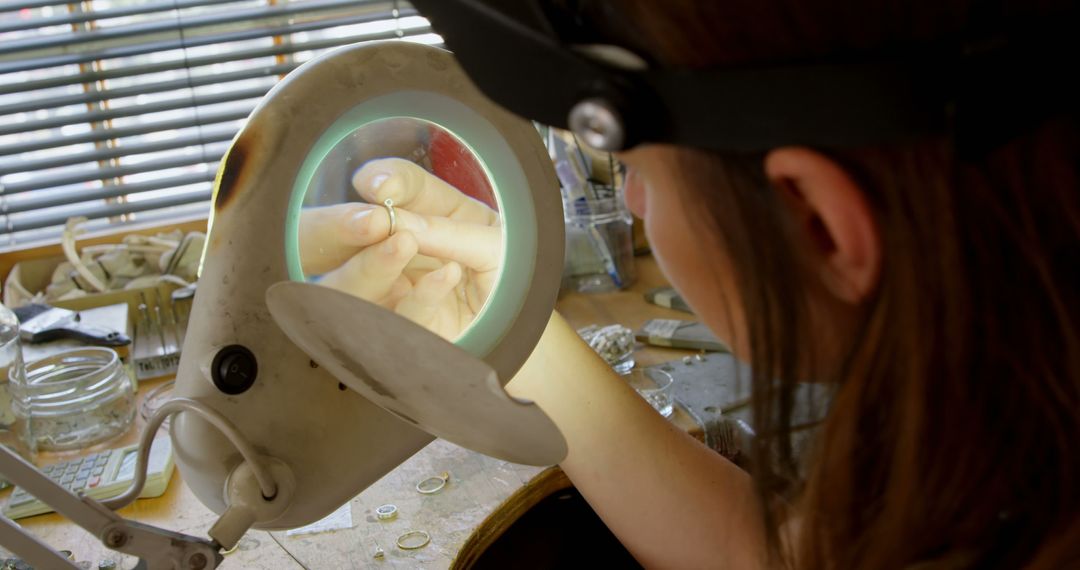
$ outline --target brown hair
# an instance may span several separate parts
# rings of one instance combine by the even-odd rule
[[[805,568],[899,568],[923,563],[985,567],[1062,567],[1078,559],[1080,504],[1080,362],[1080,143],[1075,116],[1053,118],[976,160],[958,160],[950,136],[884,147],[825,150],[859,180],[875,215],[884,249],[880,285],[845,338],[844,361],[829,367],[812,360],[815,323],[806,304],[807,277],[800,267],[779,193],[764,178],[760,155],[730,155],[687,149],[680,151],[687,199],[730,257],[745,318],[754,386],[755,470],[764,497],[793,496],[801,523],[794,549],[783,558]],[[905,50],[960,32],[970,15],[971,2],[818,2],[746,0],[641,2],[605,3],[603,20],[618,23],[617,40],[668,65],[695,67],[814,58],[842,52]],[[793,458],[790,433],[794,382],[808,373],[814,379],[836,383],[836,394],[802,478]],[[1001,1],[999,8],[1011,18],[1055,8],[1044,2],[1015,7]],[[774,547],[778,514],[769,508]]]

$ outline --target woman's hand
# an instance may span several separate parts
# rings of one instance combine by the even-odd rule
[[[390,158],[367,162],[352,178],[353,187],[368,203],[349,203],[303,211],[300,226],[300,255],[305,275],[322,275],[321,283],[387,307],[451,340],[470,324],[487,299],[497,279],[502,255],[501,221],[497,213],[407,160]],[[395,235],[390,236],[390,217],[383,203],[388,199],[393,200],[396,217]]]

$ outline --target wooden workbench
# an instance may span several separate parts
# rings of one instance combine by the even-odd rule
[[[487,457],[438,439],[349,502],[353,527],[322,533],[290,536],[283,532],[249,531],[236,551],[226,556],[222,568],[309,568],[314,569],[367,568],[449,568],[471,534],[512,495],[521,496],[545,469],[512,464]],[[639,278],[632,288],[618,293],[588,295],[569,293],[560,299],[557,308],[573,326],[618,323],[636,329],[650,318],[688,318],[686,314],[645,303],[642,293],[665,282],[652,257],[638,257]],[[201,504],[175,472],[167,492],[160,498],[140,500],[118,513],[126,518],[201,537],[215,521],[217,516]],[[53,547],[72,551],[78,561],[87,561],[92,569],[105,557],[119,561],[119,568],[133,568],[136,559],[105,549],[96,538],[54,513],[19,521]],[[431,535],[431,543],[423,549],[404,551],[394,547],[395,538],[410,529],[423,529]],[[687,352],[673,349],[646,348],[635,353],[640,366],[679,358]],[[436,495],[420,495],[414,488],[419,481],[446,471],[452,475],[445,489]],[[381,504],[394,503],[400,511],[396,520],[381,523],[374,517],[373,510]],[[678,409],[671,420],[691,432],[697,426]],[[386,553],[382,561],[372,558],[377,544]],[[8,490],[0,496],[5,502]]]

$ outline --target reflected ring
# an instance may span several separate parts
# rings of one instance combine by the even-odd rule
[[[427,546],[431,540],[430,534],[428,532],[421,530],[411,530],[401,535],[396,539],[396,543],[399,548],[403,550],[416,550]],[[423,540],[418,544],[405,544],[404,541],[414,537]]]
[[[388,198],[384,200],[383,205],[387,210],[389,217],[389,228],[390,226],[388,237],[393,236],[396,232],[396,227],[397,221],[393,198]]]

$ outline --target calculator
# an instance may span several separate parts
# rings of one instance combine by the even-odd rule
[[[83,494],[98,500],[111,498],[119,495],[128,489],[134,477],[139,445],[135,445],[104,451],[69,461],[57,463],[42,467],[41,471],[70,492]],[[171,440],[166,436],[154,439],[149,458],[146,484],[138,497],[143,498],[160,496],[165,492],[174,468]],[[4,515],[12,520],[50,512],[54,509],[17,486],[3,510]]]

